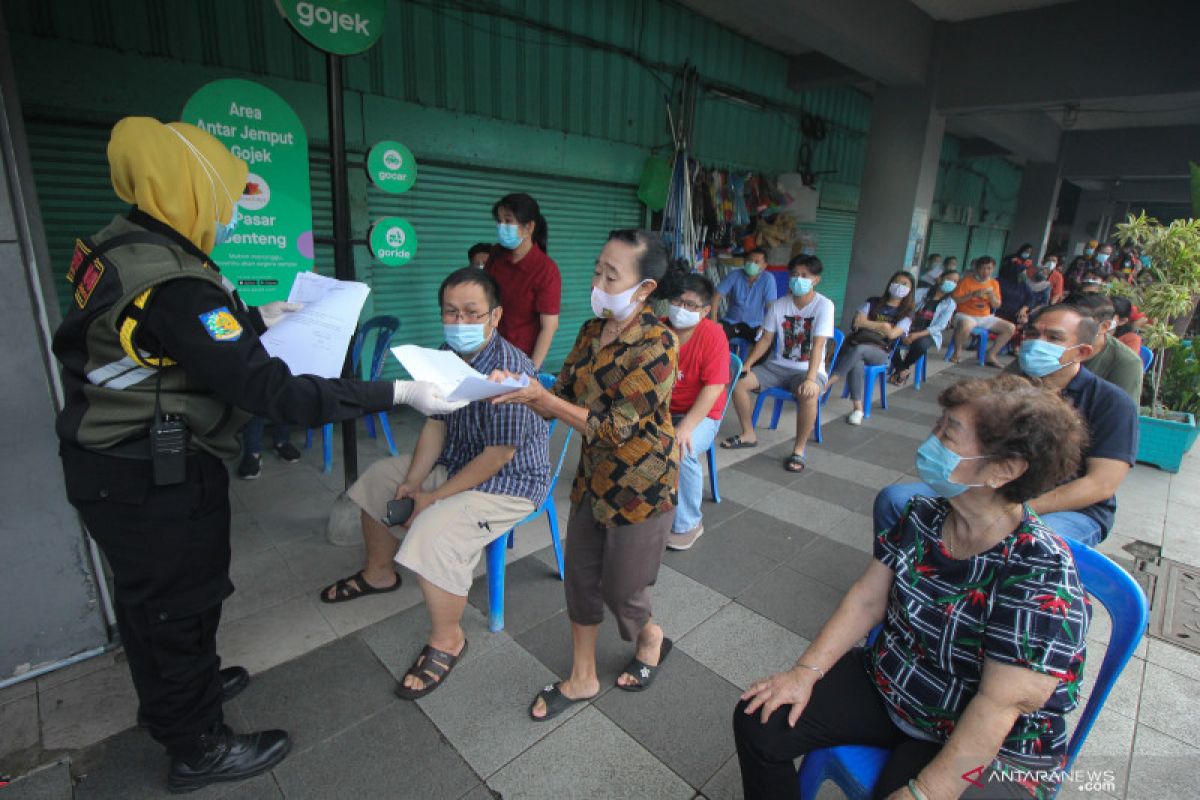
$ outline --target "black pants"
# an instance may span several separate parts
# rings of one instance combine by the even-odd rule
[[[916,776],[940,751],[942,744],[913,738],[897,728],[887,713],[885,702],[871,680],[864,662],[864,650],[854,649],[841,658],[821,681],[816,683],[810,700],[794,728],[787,726],[788,705],[776,710],[764,725],[760,720],[761,710],[752,715],[745,715],[746,701],[739,702],[734,711],[733,726],[745,797],[749,800],[796,800],[800,795],[794,759],[815,749],[847,744],[854,744],[890,748],[892,753],[875,788],[875,798],[884,798]],[[961,796],[965,798],[1013,797],[1028,800],[1030,796],[1016,785],[991,783],[981,790],[971,785]]]
[[[932,337],[924,336],[913,341],[907,348],[907,352],[902,354],[899,348],[894,355],[892,363],[894,371],[903,371],[911,369],[919,359],[932,349],[936,349],[936,344]]]
[[[748,348],[747,353],[752,348],[759,334],[760,329],[743,322],[734,324],[725,321],[721,321],[721,325],[725,332],[726,336],[731,342],[735,338],[740,338],[748,343]],[[758,362],[744,364],[743,369],[747,371]]]
[[[153,484],[150,461],[106,456],[64,445],[62,451],[68,496],[107,559],[113,575],[117,623],[144,718],[151,735],[177,757],[195,755],[199,735],[223,720],[216,638],[222,602],[233,590],[229,577],[230,551],[230,512],[227,471],[221,460],[209,455],[189,456],[185,483],[161,488]]]

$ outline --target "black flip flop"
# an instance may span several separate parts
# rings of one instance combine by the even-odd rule
[[[806,460],[804,456],[799,454],[793,453],[783,461],[783,466],[786,471],[795,474],[803,473],[806,468]],[[794,468],[797,464],[799,468]]]
[[[455,656],[427,645],[423,649],[406,674],[422,680],[423,686],[420,690],[405,687],[402,682],[398,683],[394,692],[396,696],[406,700],[416,700],[427,695],[442,685],[459,660],[465,656],[469,643],[465,640],[459,654]]]
[[[635,657],[622,672],[637,678],[638,684],[626,685],[616,684],[617,688],[632,692],[640,692],[650,687],[673,647],[673,642],[668,638],[664,637],[661,644],[659,662],[657,666],[649,666]]]
[[[355,574],[339,580],[333,584],[322,589],[319,595],[322,602],[329,603],[338,603],[350,601],[367,595],[387,593],[393,592],[400,588],[402,581],[399,571],[395,573],[396,580],[394,584],[388,587],[379,588],[373,586],[366,581],[362,570]],[[327,595],[331,588],[335,590],[334,596],[331,600]]]
[[[590,702],[594,697],[572,699],[563,694],[560,689],[562,681],[543,688],[529,709],[529,716],[535,721],[541,722],[550,720],[560,715],[573,705]],[[533,712],[538,698],[542,699],[546,707],[546,715],[538,717]]]
[[[757,447],[758,442],[744,442],[739,435],[735,435],[724,440],[721,446],[724,449],[744,449]]]

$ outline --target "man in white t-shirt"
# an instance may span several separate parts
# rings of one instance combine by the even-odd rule
[[[723,448],[734,449],[757,446],[757,439],[752,423],[754,400],[751,392],[777,388],[785,389],[797,399],[796,434],[792,453],[784,462],[784,469],[798,474],[805,469],[805,450],[815,422],[818,401],[828,379],[825,369],[826,343],[833,337],[835,309],[830,299],[816,292],[816,287],[820,282],[823,265],[816,256],[799,255],[789,262],[789,294],[773,302],[766,312],[761,335],[745,361],[753,365],[775,344],[774,356],[744,373],[735,388],[733,399],[742,432],[722,442]]]

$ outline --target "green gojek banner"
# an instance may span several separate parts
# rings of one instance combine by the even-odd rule
[[[382,31],[387,0],[319,0],[312,2],[305,0],[275,0],[280,12],[294,29],[307,41],[319,50],[339,55],[353,55],[369,49],[378,39]]]
[[[240,219],[229,240],[213,249],[211,257],[249,305],[259,305],[276,300],[286,300],[297,273],[313,269],[314,252],[307,134],[293,109],[273,91],[257,83],[239,79],[223,79],[204,85],[186,102],[182,119],[213,134],[250,167],[247,182],[239,199]]]

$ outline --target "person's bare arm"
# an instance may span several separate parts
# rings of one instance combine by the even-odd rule
[[[756,364],[760,358],[766,354],[774,342],[775,334],[764,329],[760,337],[754,344],[744,363],[745,364]],[[749,372],[749,367],[743,366],[743,372]]]
[[[537,370],[541,370],[549,351],[559,324],[560,318],[558,314],[540,314],[540,330],[531,354],[531,358]]]
[[[682,452],[691,453],[691,434],[702,420],[706,418],[719,397],[724,393],[726,386],[722,384],[712,384],[703,386],[692,405],[679,424],[675,426],[676,440]]]
[[[710,319],[715,322],[719,321],[719,312],[720,306],[723,296],[720,292],[715,292],[713,298],[711,306]]]
[[[853,327],[856,329],[861,329],[874,331],[890,337],[893,330],[893,326],[885,321],[871,321],[866,313],[858,312],[854,320]]]
[[[404,482],[415,490],[422,484],[432,471],[443,449],[446,435],[446,425],[444,421],[433,419],[427,419],[419,435],[410,464],[409,470]]]
[[[1080,477],[1057,487],[1029,502],[1030,507],[1039,514],[1044,514],[1063,511],[1078,511],[1114,496],[1122,481],[1131,468],[1128,463],[1114,459],[1100,458],[1087,458],[1086,463],[1086,473]]]
[[[443,484],[428,494],[435,500],[444,499],[459,493],[473,489],[496,475],[515,456],[516,446],[487,446],[457,473]]]

